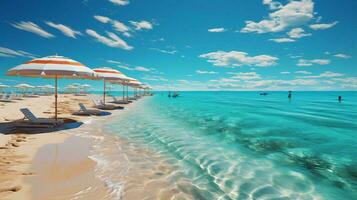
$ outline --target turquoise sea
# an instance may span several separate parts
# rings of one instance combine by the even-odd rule
[[[196,199],[315,199],[348,200],[357,199],[357,92],[293,92],[291,101],[287,97],[287,92],[269,92],[267,96],[262,96],[257,92],[182,92],[179,98],[168,98],[167,93],[159,92],[153,97],[147,97],[128,113],[102,125],[107,132],[126,141],[124,148],[133,146],[145,149],[158,155],[174,168],[165,175],[167,181],[176,186],[178,190]],[[343,96],[343,101],[338,103],[337,96]]]

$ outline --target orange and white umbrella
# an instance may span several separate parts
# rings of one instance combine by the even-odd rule
[[[122,83],[127,81],[130,80],[130,79],[121,72],[117,70],[111,68],[105,67],[101,68],[92,69],[96,74],[97,77],[103,79],[104,81],[103,101],[104,105],[105,104],[106,90],[106,83],[107,81],[115,83]]]
[[[47,56],[49,57],[37,58],[25,63],[11,69],[5,75],[12,76],[37,77],[46,78],[55,78],[55,119],[57,119],[57,97],[58,99],[57,90],[57,84],[58,78],[76,78],[95,79],[95,72],[89,68],[82,64],[77,61],[65,57],[59,56]]]

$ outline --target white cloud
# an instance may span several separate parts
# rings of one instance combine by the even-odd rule
[[[314,64],[322,65],[326,65],[330,64],[330,60],[326,59],[317,59],[309,60],[303,59],[299,59],[297,65],[298,66],[312,66]]]
[[[211,28],[213,29],[208,29],[208,32],[212,32],[216,33],[220,32],[224,32],[227,30],[224,28]]]
[[[283,31],[290,27],[296,27],[307,23],[313,18],[314,14],[313,9],[314,11],[314,3],[310,0],[301,0],[299,1],[289,1],[286,5],[282,6],[278,6],[274,12],[270,13],[268,18],[263,20],[259,22],[250,21],[246,21],[246,26],[240,30],[244,33],[254,32],[258,33],[277,32]],[[263,3],[271,5],[271,1],[263,1]]]
[[[143,21],[136,22],[138,21],[130,21],[130,22],[135,28],[135,30],[145,30],[143,29],[149,30],[153,29],[153,24],[147,21],[141,20]]]
[[[350,56],[345,54],[339,53],[340,54],[335,54],[334,57],[347,59],[352,57]]]
[[[148,72],[152,70],[141,66],[138,66],[133,69],[137,71]]]
[[[311,36],[311,33],[306,33],[304,29],[300,28],[295,28],[293,29],[287,33],[290,38],[300,38],[308,36]]]
[[[280,9],[282,6],[283,5],[279,2],[271,0],[263,0],[263,4],[266,5],[268,5],[271,10],[273,10]]]
[[[248,56],[248,54],[244,52],[233,51],[227,52],[222,51],[218,51],[216,52],[212,52],[205,54],[203,54],[199,56],[200,58],[204,58],[208,60],[208,62],[213,63],[214,66],[223,67],[249,66],[266,67],[272,66],[277,64],[278,58],[273,56],[265,55],[252,56]]]
[[[133,48],[132,46],[128,45],[125,41],[120,38],[115,34],[111,32],[107,32],[108,37],[104,36],[103,36],[99,34],[93,30],[87,28],[86,33],[96,39],[97,41],[102,43],[110,47],[119,48],[121,48],[125,50],[132,50]]]
[[[178,52],[175,50],[164,50],[156,48],[148,48],[151,50],[157,51],[162,53],[169,54],[174,54]]]
[[[95,15],[94,18],[99,21],[103,23],[107,23],[111,21],[111,19],[107,17],[98,15]]]
[[[111,60],[107,60],[108,63],[119,64],[123,64],[119,61]]]
[[[295,71],[296,74],[313,74],[311,72],[305,71]]]
[[[115,20],[111,20],[113,26],[117,31],[125,33],[131,30],[130,29],[129,27],[128,27],[123,23],[119,21]]]
[[[201,74],[217,74],[217,72],[213,71],[207,71],[201,70],[197,70],[196,73]]]
[[[276,38],[274,39],[270,39],[268,40],[273,41],[279,43],[286,43],[295,42],[295,40],[290,38]]]
[[[127,5],[130,3],[128,0],[108,0],[111,2],[116,5],[122,6]]]
[[[74,30],[69,27],[62,24],[55,24],[52,22],[47,21],[46,24],[54,28],[59,30],[65,35],[69,37],[76,38],[76,35],[82,35],[81,32],[77,31]]]
[[[246,80],[250,80],[261,79],[261,78],[260,74],[258,74],[255,72],[248,72],[244,73],[244,72],[235,73],[229,72],[228,74],[234,75],[230,78],[237,79]]]
[[[217,80],[216,79],[214,80],[210,80],[210,82],[226,83],[234,83],[242,81],[238,79],[226,78],[222,78]]]
[[[124,36],[129,37],[131,37],[131,34],[129,33],[131,30],[130,28],[123,23],[119,21],[111,19],[107,17],[103,16],[95,15],[94,18],[100,22],[103,23],[110,23],[116,31],[121,32]]]
[[[4,47],[0,47],[0,56],[3,57],[18,57],[16,56],[22,57],[35,58],[36,55],[23,51],[19,50],[14,50]]]
[[[305,76],[302,78],[308,78],[312,79],[321,78],[334,78],[344,76],[344,74],[334,72],[328,71],[326,71],[318,75],[314,76]]]
[[[18,29],[30,32],[38,35],[45,38],[50,38],[55,37],[55,36],[48,32],[44,30],[39,26],[37,24],[30,22],[26,22],[22,21],[11,25]]]
[[[322,30],[331,28],[336,25],[337,25],[338,22],[336,20],[335,22],[327,24],[313,24],[309,26],[311,29],[316,30]]]

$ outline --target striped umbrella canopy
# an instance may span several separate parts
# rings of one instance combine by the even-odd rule
[[[34,86],[27,84],[18,84],[13,87],[17,88],[34,88]]]
[[[6,75],[11,76],[37,77],[46,78],[55,78],[55,119],[57,119],[57,104],[58,96],[57,91],[58,89],[57,84],[58,78],[77,78],[92,79],[96,79],[95,72],[89,68],[77,61],[61,56],[49,56],[41,58],[37,58],[13,68],[7,71]]]
[[[101,68],[97,68],[92,70],[96,73],[97,77],[103,79],[104,83],[103,99],[103,103],[105,104],[106,90],[106,82],[108,81],[113,83],[117,83],[129,81],[129,78],[119,71],[111,68],[105,67]]]
[[[140,81],[136,80],[131,80],[133,81],[129,81],[128,85],[136,88],[140,87],[142,84]]]

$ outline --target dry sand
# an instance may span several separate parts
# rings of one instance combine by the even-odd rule
[[[11,121],[23,118],[23,114],[18,109],[27,107],[38,117],[52,117],[54,114],[53,96],[43,96],[36,98],[28,98],[8,103],[0,103],[0,199],[69,199],[70,196],[78,192],[94,187],[88,195],[97,199],[104,196],[108,193],[104,183],[102,183],[94,177],[94,168],[96,163],[88,157],[90,143],[83,138],[79,138],[70,134],[77,129],[61,130],[57,130],[48,133],[29,134],[22,131],[14,131],[10,134],[2,134],[9,131],[8,127]],[[79,109],[78,103],[81,102],[90,108],[91,104],[87,97],[83,96],[65,95],[59,95],[59,117],[65,117],[80,121],[89,117],[81,117],[70,115]]]

